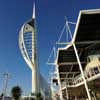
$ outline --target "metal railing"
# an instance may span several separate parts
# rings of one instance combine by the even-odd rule
[[[76,87],[80,86],[84,84],[84,81],[81,74],[77,75],[74,79],[72,78],[71,80],[71,77],[69,81],[68,79],[66,83],[66,81],[62,82],[62,89],[66,88],[66,86],[69,87]],[[92,68],[87,71],[84,71],[84,75],[87,82],[92,81],[100,77],[100,66],[98,66],[93,68]]]

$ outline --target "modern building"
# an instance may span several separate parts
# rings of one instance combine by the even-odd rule
[[[84,10],[80,11],[76,25],[73,36],[69,27],[68,27],[70,35],[69,36],[71,39],[71,41],[65,42],[64,45],[66,44],[66,46],[62,48],[58,48],[56,62],[55,64],[57,68],[58,77],[57,80],[54,81],[57,82],[59,87],[60,87],[58,94],[60,98],[60,100],[82,100],[82,98],[85,100],[97,100],[98,97],[100,100],[100,89],[98,88],[100,84],[100,9],[95,9],[97,10]],[[62,42],[61,44],[63,44]]]

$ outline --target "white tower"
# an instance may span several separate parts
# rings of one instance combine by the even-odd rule
[[[32,93],[38,93],[39,91],[39,80],[38,75],[39,77],[38,67],[38,63],[37,48],[37,37],[35,23],[35,5],[34,5],[32,18],[24,24],[23,25],[21,28],[21,30],[19,34],[19,46],[24,59],[25,59],[25,60],[27,64],[30,68],[32,71]]]

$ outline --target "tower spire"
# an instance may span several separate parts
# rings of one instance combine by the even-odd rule
[[[33,5],[33,11],[32,18],[35,19],[35,2]]]

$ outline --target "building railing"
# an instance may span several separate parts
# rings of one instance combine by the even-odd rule
[[[62,85],[62,89],[66,87],[76,87],[84,84],[84,81],[81,74],[77,75],[74,79],[72,78],[71,77],[69,81],[68,79],[66,83],[66,81],[62,82],[61,87]],[[100,77],[100,66],[99,66],[92,68],[87,71],[84,71],[84,76],[87,82],[90,81],[92,81]]]

